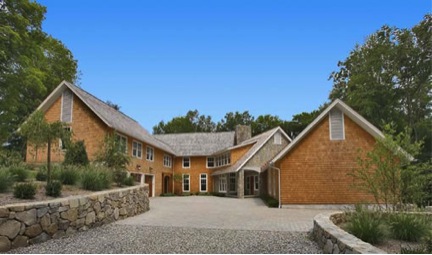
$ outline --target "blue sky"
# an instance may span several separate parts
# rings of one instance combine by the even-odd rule
[[[248,110],[252,115],[271,114],[290,120],[294,114],[315,109],[327,100],[332,84],[328,79],[331,72],[337,70],[337,62],[345,59],[356,44],[361,44],[367,36],[385,24],[402,28],[409,28],[420,22],[425,14],[431,11],[431,3],[427,0],[397,1],[393,0],[339,1],[299,1],[265,0],[259,1],[211,0],[108,1],[73,1],[39,0],[48,9],[43,27],[46,32],[61,40],[73,53],[78,62],[81,73],[80,86],[103,100],[109,100],[121,106],[121,110],[138,121],[149,131],[161,120],[167,121],[192,109],[198,109],[201,114],[211,115],[218,122],[227,112]]]

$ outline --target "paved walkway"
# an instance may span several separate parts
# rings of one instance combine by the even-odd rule
[[[224,198],[209,196],[193,196],[189,197],[161,197],[151,198],[150,203],[150,211],[144,214],[123,220],[116,223],[124,225],[174,227],[217,229],[246,230],[283,231],[296,232],[308,232],[313,226],[313,217],[322,212],[326,212],[326,210],[307,209],[287,209],[269,208],[258,198],[239,199],[231,198]]]
[[[111,224],[75,234],[65,238],[50,240],[44,243],[14,250],[10,253],[47,253],[51,254],[62,253],[126,253],[131,254],[188,253],[201,254],[205,253],[250,254],[254,253],[261,254],[274,253],[278,254],[293,253],[300,253],[313,254],[322,252],[315,242],[311,240],[306,232],[312,228],[312,220],[314,216],[325,210],[285,209],[267,208],[260,199],[239,199],[212,197],[193,197],[160,197],[151,199],[149,212]]]

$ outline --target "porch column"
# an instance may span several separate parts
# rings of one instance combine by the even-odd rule
[[[141,174],[141,178],[140,183],[142,186],[144,184],[144,180],[145,176],[144,174]]]
[[[244,170],[242,169],[238,172],[237,177],[237,197],[243,199],[244,197]]]

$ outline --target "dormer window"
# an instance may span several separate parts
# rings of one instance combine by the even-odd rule
[[[344,121],[344,116],[342,111],[338,109],[333,109],[329,114],[329,118],[330,140],[345,140]]]

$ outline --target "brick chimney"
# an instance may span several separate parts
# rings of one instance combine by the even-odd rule
[[[246,140],[250,139],[252,135],[251,128],[251,126],[245,125],[237,125],[235,129],[235,145],[237,145],[241,143]]]

